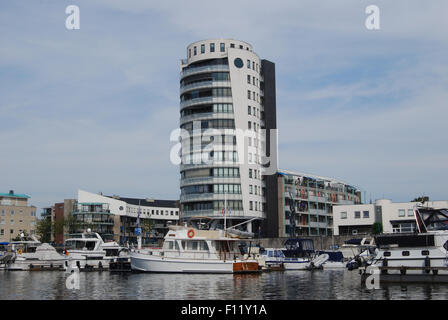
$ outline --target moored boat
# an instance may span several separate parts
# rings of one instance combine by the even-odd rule
[[[258,261],[249,257],[239,250],[238,244],[242,239],[229,235],[223,230],[200,230],[183,226],[170,226],[169,230],[164,239],[163,248],[135,249],[130,252],[132,270],[147,272],[180,273],[239,273],[260,272]]]
[[[377,245],[376,255],[369,266],[360,271],[365,277],[373,273],[378,273],[380,281],[389,281],[448,282],[448,209],[416,208],[414,211],[417,228],[418,233],[388,234],[383,234],[375,237],[375,241]]]
[[[65,263],[67,259],[64,255],[59,254],[54,247],[47,243],[42,243],[33,237],[30,239],[24,239],[20,241],[14,241],[10,243],[9,258],[5,262],[5,269],[11,271],[24,271],[63,270],[65,267]]]
[[[72,268],[77,268],[84,271],[99,270],[109,269],[110,263],[119,257],[126,257],[121,252],[125,249],[117,243],[113,241],[105,243],[99,234],[88,229],[86,232],[74,235],[65,241],[65,251],[68,258],[66,266],[70,266]]]

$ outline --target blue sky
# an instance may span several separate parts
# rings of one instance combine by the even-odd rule
[[[179,124],[179,59],[185,58],[186,45],[197,40],[211,38],[233,38],[250,42],[260,57],[276,62],[280,168],[337,178],[357,186],[366,192],[367,200],[385,197],[397,201],[407,201],[423,194],[439,200],[448,199],[445,184],[448,179],[448,159],[446,126],[448,117],[448,25],[446,1],[336,1],[329,0],[309,1],[234,1],[185,1],[102,0],[76,1],[47,0],[43,1],[2,1],[0,5],[0,151],[0,191],[13,190],[31,195],[31,203],[40,208],[76,195],[78,189],[119,195],[177,199],[180,193],[178,168],[169,162],[170,133]],[[65,7],[72,4],[80,6],[81,30],[68,31],[65,27]],[[380,9],[380,30],[370,31],[365,28],[365,7],[375,3]]]

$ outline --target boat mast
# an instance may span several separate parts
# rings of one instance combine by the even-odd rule
[[[140,210],[141,212],[140,203],[140,199],[139,201],[138,213],[137,220],[137,244],[139,251],[141,248],[142,239],[141,234],[142,234],[140,226]]]

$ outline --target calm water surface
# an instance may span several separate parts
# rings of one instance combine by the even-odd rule
[[[423,300],[448,300],[448,284],[437,285],[413,284],[402,285],[398,284],[381,285],[379,290],[369,290],[361,285],[360,275],[355,271],[341,270],[311,271],[272,272],[255,275],[216,275],[129,273],[115,274],[107,272],[89,272],[80,274],[80,290],[68,290],[65,284],[68,274],[56,271],[38,272],[12,272],[0,271],[0,299],[12,300],[23,299],[37,299],[41,300],[60,299],[146,299],[153,300],[164,299],[187,300],[226,299],[287,300],[317,299],[398,300],[416,299]]]

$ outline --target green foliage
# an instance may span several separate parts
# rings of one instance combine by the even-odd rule
[[[422,197],[418,197],[411,201],[412,202],[419,202],[423,203],[429,201],[429,197],[427,196],[420,196]]]
[[[36,233],[39,237],[41,242],[46,243],[50,242],[51,241],[51,237],[52,225],[51,219],[47,218],[43,218],[37,222],[36,231]]]
[[[74,215],[70,214],[68,216],[63,218],[63,223],[62,221],[63,227],[64,227],[68,230],[67,231],[69,234],[78,232],[78,230],[82,227],[82,223],[78,221]]]
[[[382,224],[378,222],[375,222],[372,226],[372,233],[374,234],[378,234],[382,233],[383,229]]]

